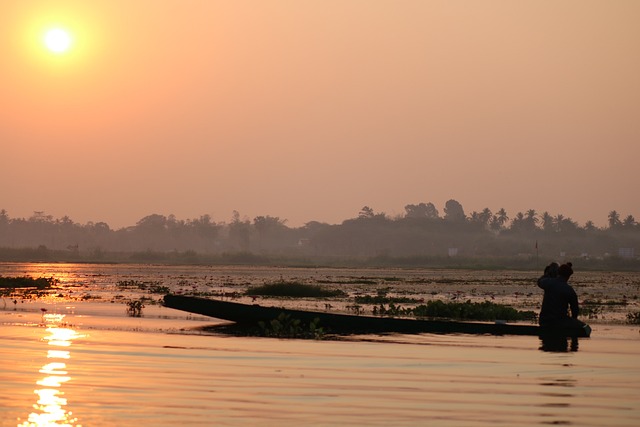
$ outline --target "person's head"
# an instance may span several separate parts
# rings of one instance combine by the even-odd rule
[[[548,277],[557,277],[558,274],[559,264],[555,262],[553,262],[546,266],[544,271],[544,275]]]
[[[560,265],[558,269],[558,275],[563,278],[568,279],[573,273],[572,264],[571,262],[567,262],[567,263]]]

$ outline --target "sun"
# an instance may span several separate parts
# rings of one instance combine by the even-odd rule
[[[67,52],[71,48],[72,44],[72,38],[69,32],[62,28],[54,28],[47,31],[44,35],[44,43],[47,49],[51,52],[55,54],[61,54]]]

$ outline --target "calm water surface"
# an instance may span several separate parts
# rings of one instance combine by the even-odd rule
[[[56,426],[203,425],[431,425],[454,426],[515,425],[640,426],[640,328],[596,323],[592,338],[579,340],[576,351],[542,352],[538,338],[422,334],[355,337],[347,341],[314,341],[227,337],[204,335],[192,328],[219,321],[155,306],[146,307],[142,318],[126,317],[123,305],[104,300],[72,301],[60,297],[15,303],[6,298],[0,301],[0,426]],[[135,277],[172,281],[182,287],[192,274],[212,275],[211,269],[194,274],[193,269],[137,266],[134,273],[121,266],[80,267],[64,266],[70,284],[90,283],[83,291],[120,293],[113,285],[114,278]],[[12,264],[0,269],[4,276],[21,269],[55,269],[51,267]],[[227,284],[235,272],[225,271]]]

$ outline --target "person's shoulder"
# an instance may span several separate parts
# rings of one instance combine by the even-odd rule
[[[553,285],[553,284],[557,283],[558,279],[555,277],[543,276],[538,279],[538,285],[542,287],[549,286]]]
[[[565,283],[568,289],[568,291],[575,294],[576,292],[574,288],[570,283],[566,282]]]

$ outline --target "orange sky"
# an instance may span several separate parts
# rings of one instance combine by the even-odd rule
[[[90,1],[25,1],[0,3],[0,206],[12,217],[30,217],[34,210],[82,223],[104,221],[115,228],[132,225],[148,214],[156,213],[186,219],[210,213],[215,221],[230,221],[233,209],[250,219],[258,215],[278,216],[294,227],[313,220],[335,223],[356,216],[364,204],[390,215],[402,214],[406,204],[432,201],[441,212],[447,199],[457,199],[467,211],[505,208],[511,217],[530,208],[605,226],[609,210],[640,218],[640,198],[636,187],[640,179],[640,1],[428,1],[293,1],[94,0]],[[76,37],[73,51],[53,57],[41,47],[39,31],[51,22],[69,27]]]

